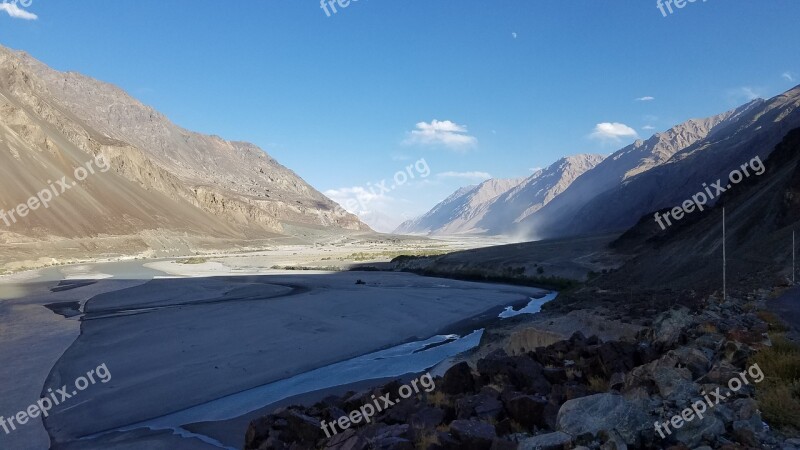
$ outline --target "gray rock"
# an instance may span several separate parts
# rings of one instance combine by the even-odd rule
[[[705,438],[715,438],[720,436],[725,433],[725,426],[722,420],[714,415],[708,415],[699,420],[696,416],[691,422],[684,422],[684,425],[679,430],[672,430],[671,437],[676,441],[684,444],[689,447],[695,447],[701,444]]]
[[[653,420],[637,403],[627,400],[620,395],[607,393],[594,395],[571,400],[566,402],[561,408],[558,414],[557,423],[558,430],[576,436],[587,434],[596,435],[603,431],[616,430],[620,435],[626,444],[635,446],[640,438],[640,433],[652,425]]]
[[[671,310],[661,314],[655,319],[654,323],[655,333],[654,331],[655,342],[668,346],[676,345],[683,331],[695,322],[695,318],[691,314],[689,309],[683,307],[676,310]]]
[[[553,433],[543,434],[526,439],[520,442],[517,448],[519,450],[561,450],[570,447],[573,440],[571,436],[562,432],[555,432]]]

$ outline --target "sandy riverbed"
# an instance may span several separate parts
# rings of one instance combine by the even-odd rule
[[[243,255],[210,260],[205,264],[187,265],[166,261],[99,264],[61,272],[61,280],[71,277],[73,283],[83,275],[90,283],[51,293],[59,277],[15,282],[25,291],[0,303],[3,342],[0,346],[0,414],[11,415],[35,402],[48,387],[58,388],[103,363],[108,365],[113,381],[89,387],[52,412],[45,424],[57,447],[80,437],[140,422],[409,340],[428,338],[455,323],[495,307],[512,304],[542,292],[531,288],[481,284],[422,277],[409,274],[370,272],[290,272],[271,270],[269,255]],[[4,448],[47,448],[47,439],[39,418],[7,436],[0,436]],[[44,307],[47,303],[84,303],[85,321],[61,316]],[[180,448],[197,441],[163,434],[156,441],[164,448]],[[297,259],[296,250],[282,254],[285,260]],[[127,448],[122,441],[110,448]],[[363,279],[367,285],[356,285],[356,279]],[[140,441],[155,439],[149,433]]]

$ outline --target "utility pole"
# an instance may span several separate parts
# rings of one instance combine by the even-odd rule
[[[792,267],[792,283],[794,286],[795,282],[796,267],[795,262],[796,261],[795,254],[795,248],[796,250],[795,243],[795,230],[793,230],[792,252],[792,258],[793,262]]]
[[[727,267],[726,256],[726,236],[725,213],[725,208],[723,208],[723,267],[723,299],[722,297],[723,304],[726,300],[726,271]]]

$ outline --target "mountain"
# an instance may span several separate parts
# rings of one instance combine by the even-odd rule
[[[721,195],[717,204],[701,212],[695,211],[664,231],[655,222],[652,215],[645,216],[612,244],[614,249],[622,253],[636,256],[618,271],[611,273],[606,281],[609,286],[627,286],[639,284],[651,287],[680,286],[686,289],[722,291],[722,245],[723,207],[725,208],[726,224],[727,278],[729,290],[739,288],[749,292],[756,287],[769,287],[791,280],[792,254],[792,234],[800,224],[800,127],[787,133],[763,160],[765,171],[761,176],[747,178]]]
[[[491,179],[477,185],[463,187],[459,189],[422,216],[402,223],[393,233],[400,234],[458,234],[475,232],[474,226],[475,222],[481,219],[483,208],[499,196],[523,182],[525,179]]]
[[[623,185],[631,179],[667,162],[678,152],[722,130],[741,119],[745,114],[761,105],[764,100],[756,100],[728,112],[703,119],[691,119],[662,133],[657,133],[647,140],[638,140],[614,153],[595,167],[576,179],[569,188],[543,208],[523,220],[519,228],[527,234],[538,238],[562,236],[578,233],[575,229],[564,227],[568,223],[580,227],[579,223],[586,219],[588,223],[593,223],[592,218],[580,217],[578,212],[600,194]]]
[[[346,230],[370,230],[366,226],[253,144],[226,140],[185,130],[116,87],[75,73],[55,71],[26,54],[0,47],[0,207],[9,212],[64,176],[75,184],[49,204],[6,224],[0,221],[0,244],[90,239],[105,250],[143,250],[168,247],[177,240],[209,243],[215,239],[239,241],[246,244],[249,240],[291,234],[296,227],[330,227]],[[75,180],[75,170],[93,160],[108,162],[109,169],[88,175],[84,181]]]
[[[540,210],[558,197],[586,172],[594,168],[604,160],[604,156],[595,154],[581,154],[560,159],[544,170],[528,178],[517,186],[501,195],[489,205],[478,226],[492,234],[502,234],[511,231],[515,225]]]
[[[501,234],[511,229],[513,225],[540,209],[566,189],[577,177],[594,167],[603,160],[603,156],[597,155],[582,154],[563,158],[543,170],[538,170],[528,178],[505,180],[489,180],[477,186],[471,186],[460,189],[421,217],[404,223],[394,232],[402,234],[426,234],[449,235],[472,233],[493,234]]]
[[[687,133],[687,123],[672,129],[672,133],[656,135],[645,143],[637,143],[613,155],[621,156],[637,147],[653,149],[645,153],[650,155],[659,147],[667,149],[665,155],[674,150],[671,156],[652,165],[638,168],[636,173],[619,178],[618,182],[602,183],[620,175],[622,169],[610,170],[611,177],[601,163],[594,171],[587,173],[555,201],[519,225],[530,235],[540,238],[622,231],[636,224],[643,215],[681,204],[695,194],[718,180],[727,180],[730,172],[756,157],[765,159],[790,130],[800,126],[800,86],[769,100],[756,100],[734,110],[706,121],[706,125]],[[675,140],[678,135],[691,138]]]

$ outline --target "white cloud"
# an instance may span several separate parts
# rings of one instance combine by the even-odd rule
[[[330,189],[323,192],[326,196],[338,203],[347,211],[354,214],[358,214],[368,212],[370,208],[370,204],[377,202],[384,202],[391,201],[392,198],[382,194],[379,194],[377,189],[371,191],[360,186],[355,187],[346,187],[338,189]]]
[[[790,72],[786,72],[782,74],[782,77],[791,82],[794,82],[795,80],[793,74]]]
[[[655,98],[651,96],[643,96],[645,97],[640,97],[635,99],[635,101],[645,102],[647,101],[651,101],[655,100]]]
[[[529,170],[534,173],[544,169],[541,167],[533,167],[535,168],[530,168]]]
[[[0,3],[0,10],[5,11],[10,17],[15,18],[26,20],[34,20],[39,19],[37,15],[22,9],[17,6],[17,2],[8,3],[4,1],[3,3]]]
[[[465,150],[473,147],[477,145],[477,138],[468,134],[466,126],[460,125],[448,120],[442,121],[434,120],[430,123],[422,122],[416,123],[416,129],[410,132],[405,142],[406,144],[429,145],[441,145],[454,150]]]
[[[512,32],[512,35],[514,39],[517,39],[518,35],[516,32]]]
[[[600,123],[596,125],[594,130],[590,135],[591,138],[608,142],[618,142],[625,138],[633,138],[638,137],[637,132],[632,128],[622,123],[607,123]]]
[[[481,180],[481,181],[486,180],[492,178],[490,174],[486,172],[473,171],[463,172],[459,172],[450,171],[446,172],[438,173],[436,177],[449,178],[459,178]]]
[[[641,128],[644,130],[651,131],[657,129],[654,126],[650,125],[646,125]]]

